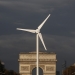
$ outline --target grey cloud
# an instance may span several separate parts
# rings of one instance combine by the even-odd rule
[[[35,44],[36,40],[34,35],[26,34],[28,35],[22,34],[18,34],[20,35],[12,35],[4,36],[0,36],[0,47],[3,48],[10,49],[10,50],[14,49],[23,51],[25,50],[32,51],[30,50],[35,50],[36,46],[35,48],[36,45]],[[67,54],[73,53],[72,54],[75,52],[74,48],[75,50],[75,45],[74,47],[75,42],[75,38],[71,37],[66,37],[51,35],[43,35],[44,37],[44,41],[47,47],[48,51],[51,51],[63,53],[65,52]],[[40,49],[43,50],[45,49],[43,47],[40,41]]]
[[[22,34],[21,35],[8,35],[8,36],[6,35],[5,36],[1,36],[0,38],[2,38],[2,39],[0,39],[0,47],[2,47],[2,48],[9,48],[12,49],[12,48],[15,48],[16,49],[17,48],[17,49],[22,49],[23,48],[23,49],[25,48],[26,49],[28,46],[26,45],[26,48],[24,44],[26,44],[28,41],[30,41],[30,43],[29,44],[31,44],[31,41],[33,41],[34,38],[33,37],[32,35],[31,37],[29,36],[30,38],[29,39],[27,35],[22,35]],[[25,43],[24,43],[25,42]]]
[[[28,1],[20,0],[22,1],[18,0],[20,1],[14,0],[16,1],[11,0],[9,1],[0,1],[0,5],[2,6],[6,6],[5,7],[15,10],[13,9],[17,10],[21,10],[24,11],[22,10],[29,12],[39,12],[37,13],[41,12],[39,13],[53,12],[55,8],[56,10],[57,6],[58,8],[62,7],[66,7],[72,5],[72,3],[75,1],[71,0],[73,1],[63,0],[40,0],[36,1],[32,0],[33,1],[26,0]]]
[[[75,31],[72,31],[71,34],[74,35],[75,35]]]
[[[25,49],[30,47],[28,46],[33,47],[34,47],[36,40],[36,38],[35,40],[36,36],[32,34],[33,35],[29,34],[18,34],[14,35],[4,35],[0,36],[0,47],[3,48],[8,48],[12,49],[13,48],[18,50],[18,48],[19,50],[21,46],[21,49]],[[61,36],[53,35],[43,35],[45,40],[46,45],[48,46],[48,49],[56,50],[55,49],[59,51],[59,48],[61,52],[62,50],[65,51],[65,49],[67,53],[67,49],[69,53],[71,49],[74,50],[75,46],[74,48],[75,40],[73,37],[70,37]],[[33,41],[33,45],[32,43]],[[41,48],[43,48],[42,46]],[[32,48],[34,49],[36,48]]]

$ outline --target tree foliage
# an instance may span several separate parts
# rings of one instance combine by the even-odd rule
[[[6,69],[4,64],[0,61],[0,75],[19,75],[21,74],[17,73],[13,70],[8,70]]]
[[[63,75],[75,75],[74,73],[75,71],[75,66],[71,66],[67,68],[63,71]]]

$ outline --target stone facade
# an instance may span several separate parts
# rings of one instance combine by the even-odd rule
[[[43,75],[56,75],[56,60],[57,62],[56,58],[56,54],[52,52],[51,53],[43,52],[39,52],[39,66],[43,71]],[[19,56],[19,60],[18,58],[19,64],[19,73],[22,75],[32,75],[32,71],[36,66],[36,52],[30,52],[26,53],[20,53]]]

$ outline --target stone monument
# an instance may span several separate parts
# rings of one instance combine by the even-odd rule
[[[43,71],[43,75],[56,75],[56,61],[57,63],[56,54],[54,52],[46,53],[48,52],[39,52],[39,66]],[[19,73],[22,75],[32,75],[32,71],[36,66],[36,53],[34,50],[34,52],[20,53],[19,56],[19,60],[18,58],[19,64]]]

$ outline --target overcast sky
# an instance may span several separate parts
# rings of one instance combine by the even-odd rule
[[[26,32],[21,31],[17,31],[16,28],[21,28],[36,29],[45,18],[50,14],[51,14],[50,18],[47,21],[41,30],[41,32],[43,36],[44,41],[48,50],[46,51],[49,52],[55,52],[57,55],[57,70],[61,70],[62,69],[61,66],[65,59],[67,62],[67,66],[68,66],[72,65],[75,61],[75,28],[75,0],[0,0],[0,60],[1,60],[5,63],[5,67],[8,69],[11,69],[16,71],[17,73],[18,71],[18,60],[19,54],[20,52],[24,52],[35,51],[36,47],[35,46],[36,41],[35,40],[35,34],[33,34]],[[40,41],[40,51],[44,51],[44,49]]]

